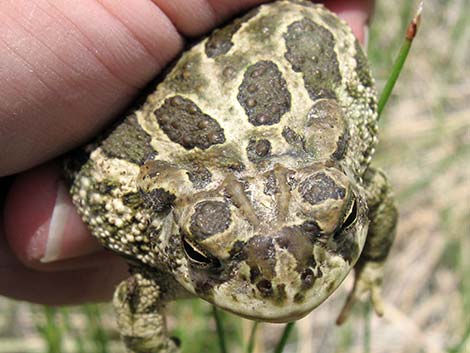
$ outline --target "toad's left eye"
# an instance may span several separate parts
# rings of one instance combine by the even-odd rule
[[[343,229],[347,228],[353,225],[355,222],[357,218],[357,203],[355,199],[354,198],[349,207],[349,208],[348,212],[345,215],[344,220],[342,226]]]

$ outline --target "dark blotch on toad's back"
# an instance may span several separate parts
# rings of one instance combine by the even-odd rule
[[[205,44],[205,51],[206,55],[210,58],[215,58],[219,56],[228,52],[233,45],[232,38],[235,33],[240,29],[243,23],[254,17],[260,9],[256,8],[245,15],[235,20],[230,24],[220,29],[215,30],[211,36],[210,36]]]
[[[283,114],[290,110],[291,102],[291,97],[286,82],[276,64],[271,61],[260,61],[250,66],[249,66],[244,75],[243,81],[239,88],[238,100],[244,109],[250,123],[256,126],[265,125],[272,125],[279,122]]]
[[[188,150],[197,147],[201,149],[206,149],[213,145],[225,142],[225,138],[223,130],[217,121],[208,115],[203,113],[195,103],[190,100],[177,95],[167,99],[161,107],[155,111],[155,115],[160,126],[164,133],[174,142],[179,144]]]
[[[150,146],[151,137],[142,128],[137,120],[136,116],[133,114],[128,117],[120,124],[116,127],[111,136],[103,140],[101,147],[108,156],[116,158],[124,159],[133,163],[142,164],[149,155],[156,154],[156,151]]]
[[[323,98],[336,98],[334,88],[340,84],[341,79],[337,57],[334,49],[335,41],[331,32],[327,29],[315,23],[309,19],[305,18],[289,25],[287,32],[283,35],[286,42],[287,51],[285,55],[286,59],[290,62],[294,71],[302,73],[305,86],[312,100]]]

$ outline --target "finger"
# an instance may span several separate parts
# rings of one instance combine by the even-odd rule
[[[0,70],[0,133],[0,175],[22,170],[62,152],[81,141],[105,124],[110,117],[124,107],[135,93],[162,65],[172,58],[181,47],[181,38],[169,20],[151,4],[142,8],[129,1],[130,14],[139,16],[145,24],[154,23],[139,29],[139,37],[135,36],[119,21],[96,2],[76,2],[72,7],[68,1],[19,1],[0,2],[0,55],[2,59],[2,67],[9,70]],[[145,43],[151,42],[149,37],[154,37],[159,43],[161,50],[155,46],[146,48]]]
[[[24,173],[17,177],[10,189],[5,206],[5,234],[12,250],[21,262],[29,267],[43,270],[61,268],[77,268],[84,265],[91,266],[96,265],[96,260],[84,259],[63,263],[64,259],[69,259],[92,254],[102,249],[96,240],[90,236],[89,232],[72,204],[71,198],[66,187],[60,179],[60,167],[54,164],[49,164]],[[48,265],[50,262],[62,261],[56,264]]]
[[[183,40],[179,32],[196,35],[207,30],[228,15],[260,1],[252,0],[235,1],[213,1],[213,15],[195,18],[191,12],[165,12],[154,3],[145,0],[123,1],[79,1],[70,6],[70,1],[41,1],[16,0],[0,2],[0,55],[2,62],[0,69],[0,151],[0,176],[15,173],[47,160],[83,142],[93,135],[126,106],[142,87],[164,67],[182,48]],[[186,0],[186,5],[196,9],[201,0]],[[192,26],[184,24],[191,22],[198,23]]]
[[[338,16],[345,20],[349,25],[358,39],[363,45],[367,45],[368,25],[373,12],[375,1],[371,0],[327,0],[322,2],[328,8],[339,15]]]
[[[18,261],[16,257],[9,252],[5,239],[1,236],[1,223],[0,225],[0,295],[7,296],[15,299],[50,305],[59,305],[76,304],[84,302],[109,300],[117,284],[128,276],[127,267],[123,260],[113,256],[107,258],[107,263],[77,270],[54,272],[40,272],[26,267]]]
[[[0,266],[0,294],[18,300],[23,300],[40,304],[53,305],[69,305],[87,302],[108,301],[112,296],[113,291],[119,282],[128,277],[127,267],[114,262],[108,263],[108,266],[100,266],[93,268],[70,271],[65,271],[49,273],[39,272],[25,268],[5,269]]]
[[[188,36],[197,36],[206,32],[221,22],[244,10],[270,0],[247,0],[243,1],[223,0],[196,0],[192,1],[182,0],[175,0],[171,1],[163,0],[151,0],[162,9],[173,22],[180,32]]]
[[[127,265],[123,259],[102,249],[94,240],[77,215],[67,194],[61,201],[61,206],[71,210],[69,215],[63,213],[65,221],[60,228],[67,233],[67,237],[51,236],[57,244],[51,246],[51,241],[47,235],[50,231],[51,225],[58,197],[58,190],[61,186],[59,168],[53,165],[48,165],[25,174],[15,180],[9,193],[3,218],[0,216],[0,294],[16,299],[51,305],[76,304],[88,301],[100,301],[109,300],[117,284],[128,275]],[[52,261],[55,256],[57,261],[44,263],[44,259]],[[4,217],[6,225],[1,224]]]

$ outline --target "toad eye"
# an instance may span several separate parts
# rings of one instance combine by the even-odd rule
[[[355,199],[354,198],[350,205],[348,212],[345,215],[344,220],[342,226],[343,229],[347,228],[353,225],[355,222],[357,218],[357,204]]]
[[[185,253],[187,257],[191,262],[193,264],[199,267],[204,268],[213,267],[211,268],[216,268],[220,267],[220,262],[216,258],[210,257],[200,250],[191,242],[187,238],[183,236],[182,240],[183,244],[183,248]]]

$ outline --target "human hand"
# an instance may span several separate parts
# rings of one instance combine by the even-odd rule
[[[127,267],[122,259],[103,250],[90,234],[78,215],[65,188],[60,180],[60,168],[56,162],[50,160],[90,139],[130,103],[142,87],[169,63],[182,49],[185,37],[197,37],[207,32],[221,22],[239,12],[265,1],[261,0],[152,0],[139,0],[127,2],[109,0],[74,2],[69,0],[47,1],[8,0],[0,3],[0,116],[0,176],[14,175],[0,180],[0,195],[9,189],[7,198],[0,196],[1,209],[0,220],[0,294],[19,299],[48,304],[69,304],[89,301],[109,299],[117,283],[127,275]],[[358,38],[363,42],[365,37],[365,25],[370,15],[372,1],[330,1],[324,3],[349,23]]]

